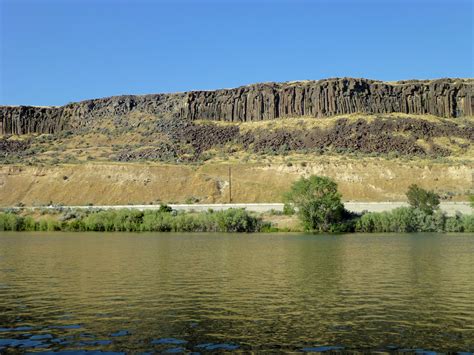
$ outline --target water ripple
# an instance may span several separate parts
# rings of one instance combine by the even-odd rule
[[[423,235],[357,236],[262,235],[254,236],[219,235],[101,234],[43,234],[1,233],[0,238],[0,352],[6,349],[47,354],[106,354],[152,352],[162,353],[247,351],[264,352],[321,352],[360,351],[428,353],[433,351],[450,352],[474,352],[474,235]]]

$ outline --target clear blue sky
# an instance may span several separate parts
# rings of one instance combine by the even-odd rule
[[[0,104],[60,105],[73,101],[122,94],[139,94],[233,87],[262,81],[284,81],[346,76],[388,80],[449,77],[473,77],[473,0],[375,0],[371,1],[311,0],[174,0],[164,1],[127,0],[0,0],[1,21]]]

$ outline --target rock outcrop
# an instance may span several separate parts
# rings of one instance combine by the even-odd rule
[[[474,81],[458,81],[449,79],[433,81],[412,81],[391,83],[360,79],[329,79],[327,80],[276,84],[278,83],[252,85],[235,89],[204,92],[192,92],[188,94],[186,106],[182,115],[191,119],[204,119],[234,121],[248,121],[274,119],[284,117],[297,117],[301,116],[320,117],[354,113],[387,113],[398,112],[410,114],[430,114],[443,117],[469,116],[473,114]]]
[[[60,107],[0,106],[0,133],[5,134],[54,133],[62,130],[83,127],[98,119],[125,115],[132,112],[142,112],[164,118],[180,118],[188,120],[202,119],[232,121],[254,121],[303,116],[312,117],[320,117],[356,113],[389,113],[398,112],[410,114],[428,114],[444,117],[474,116],[474,79],[442,79],[430,81],[403,81],[392,83],[362,79],[338,78],[324,80],[281,83],[266,83],[213,91],[196,91],[184,93],[135,96],[130,95],[91,100],[68,104]]]
[[[7,134],[14,134],[19,135],[33,133],[53,133],[58,132],[66,128],[68,122],[67,118],[63,116],[62,108],[50,107],[18,106],[0,106],[0,133],[4,135]]]

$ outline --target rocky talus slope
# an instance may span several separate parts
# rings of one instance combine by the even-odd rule
[[[322,117],[355,113],[383,114],[397,112],[409,114],[427,114],[442,117],[474,116],[474,79],[442,79],[430,81],[411,80],[392,83],[363,79],[337,78],[328,80],[258,84],[222,90],[136,96],[131,95],[89,100],[58,107],[0,106],[0,134],[57,133],[61,131],[85,127],[102,118],[122,116],[135,112],[155,115],[159,118],[179,118],[187,120],[201,119],[240,122],[268,120],[289,117]]]

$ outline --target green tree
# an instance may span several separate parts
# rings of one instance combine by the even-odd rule
[[[433,191],[428,191],[424,189],[419,187],[415,184],[410,185],[406,194],[409,203],[411,207],[416,208],[421,210],[427,214],[433,214],[434,210],[438,209],[440,201],[439,200],[439,196]]]
[[[285,196],[286,201],[293,204],[298,210],[298,214],[302,222],[305,229],[314,231],[325,232],[334,230],[335,225],[343,221],[344,213],[344,207],[341,201],[341,196],[337,190],[337,185],[334,181],[327,177],[311,176],[308,178],[303,178],[293,183],[290,191]]]

